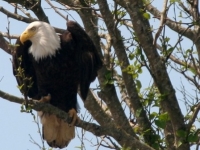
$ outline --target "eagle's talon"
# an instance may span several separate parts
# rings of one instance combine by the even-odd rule
[[[69,126],[74,126],[76,122],[79,118],[78,118],[76,110],[72,108],[72,109],[69,110],[68,115],[67,124],[68,122]]]
[[[70,117],[68,114],[68,117],[66,121],[69,125],[70,125],[73,120],[73,117]]]
[[[43,96],[40,100],[33,99],[29,100],[32,101],[33,104],[42,103],[48,103],[51,99],[51,95],[49,93],[47,96]]]
[[[31,102],[34,104],[38,104],[40,102],[38,100],[32,99],[31,98]]]
[[[51,95],[49,93],[47,96],[43,96],[39,101],[41,103],[46,103],[50,102],[51,98]]]

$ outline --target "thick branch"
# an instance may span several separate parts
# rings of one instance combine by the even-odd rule
[[[84,101],[84,105],[90,113],[100,125],[105,126],[107,126],[113,124],[113,121],[110,115],[109,117],[108,115],[105,111],[105,110],[102,109],[101,104],[98,103],[97,99],[98,99],[95,95],[93,91],[90,90],[87,97],[86,101]]]
[[[0,48],[2,49],[9,54],[11,54],[11,46],[9,46],[9,42],[5,40],[5,39],[1,33],[0,31]]]
[[[130,65],[126,54],[124,44],[122,40],[122,37],[119,31],[115,25],[114,22],[112,13],[110,11],[107,3],[106,0],[100,0],[96,1],[98,2],[100,9],[100,11],[102,15],[106,25],[109,33],[113,42],[113,46],[117,55],[119,62],[123,62],[121,66],[121,70],[123,70],[127,68]],[[141,112],[139,116],[135,116],[137,117],[137,121],[139,124],[139,125],[143,130],[144,131],[151,129],[151,125],[148,119],[140,101],[140,99],[137,93],[136,86],[133,80],[132,76],[127,73],[122,71],[122,74],[123,78],[130,100],[130,105],[134,110],[135,114],[138,110],[141,110]],[[146,142],[150,144],[151,134],[152,133],[146,133],[148,134],[144,134],[145,140]]]
[[[104,100],[112,114],[114,120],[116,124],[127,132],[131,134],[136,136],[133,131],[131,127],[130,127],[126,117],[119,101],[114,85],[105,85],[104,83],[104,79],[106,70],[107,70],[105,66],[99,72],[99,77],[102,88],[101,94],[97,94],[99,95],[103,95],[104,96],[99,98],[102,98]],[[98,35],[97,29],[96,31],[94,25],[96,25],[97,21],[92,14],[92,11],[84,10],[82,10],[82,13],[80,13],[82,19],[85,26],[86,31],[89,31],[89,35],[91,35],[93,40],[96,39],[97,42],[96,43],[99,50],[99,51],[101,50],[100,45],[100,39]],[[87,17],[90,16],[92,17]]]
[[[31,7],[31,9],[41,22],[42,21],[49,23],[48,17],[46,15],[44,11],[41,6],[41,0],[37,0],[36,4],[32,4],[35,5]]]
[[[120,144],[131,148],[131,150],[136,148],[142,150],[153,150],[153,149],[146,145],[142,143],[138,140],[126,133],[122,130],[118,129],[113,126],[107,126],[102,127],[98,125],[93,123],[89,123],[82,120],[80,120],[80,122],[75,124],[78,127],[80,127],[88,131],[93,133],[94,135],[99,136],[104,135],[108,135],[114,137]],[[68,116],[67,113],[47,103],[32,103],[31,100],[29,105],[33,108],[31,109],[33,109],[37,111],[42,111],[50,114],[54,114],[58,117],[64,120],[68,120]],[[25,100],[21,98],[19,98],[4,92],[0,90],[0,97],[1,97],[6,100],[8,100],[15,103],[21,104],[25,103]]]
[[[199,11],[198,7],[199,9],[198,1],[200,0],[194,0],[190,3],[191,5],[190,11],[191,10],[194,21],[198,22],[199,23],[200,22],[199,17]]]
[[[176,141],[175,143],[177,147],[179,142],[183,140],[175,134],[178,130],[185,129],[184,119],[175,94],[175,90],[174,90],[165,67],[165,63],[161,58],[158,53],[155,46],[153,44],[153,37],[151,32],[150,31],[150,27],[151,29],[149,22],[145,17],[144,19],[142,12],[139,10],[142,9],[144,5],[141,0],[126,0],[126,3],[122,3],[124,8],[126,9],[129,14],[131,18],[134,30],[143,49],[149,61],[154,80],[163,98],[161,102],[161,106],[163,110],[168,112],[170,118],[173,126],[174,132],[175,137],[176,135]],[[189,145],[187,143],[183,149],[189,149]]]

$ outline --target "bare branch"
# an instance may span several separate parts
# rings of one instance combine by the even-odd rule
[[[30,142],[34,144],[40,148],[38,149],[42,149],[41,150],[45,147],[41,147],[40,144],[35,141],[29,133],[30,141]]]
[[[30,6],[29,10],[30,9],[33,11],[40,21],[43,21],[49,23],[48,17],[46,15],[42,7],[41,6],[41,0],[37,0],[37,1],[35,4],[33,0],[33,2],[29,1],[26,2],[31,4],[29,4]]]
[[[188,63],[186,61],[179,59],[173,55],[171,54],[169,57],[172,61],[180,65],[185,67],[186,66],[190,68],[195,69],[200,76],[200,68],[199,70],[197,64],[193,63],[194,64]],[[157,49],[161,51],[163,51],[161,46],[157,44]]]
[[[187,125],[187,130],[189,131],[191,128],[196,119],[198,114],[200,110],[200,103],[198,104],[197,104],[193,114],[192,115],[192,116],[188,124]]]
[[[153,42],[153,45],[156,45],[157,41],[158,38],[163,28],[164,24],[166,20],[165,18],[166,18],[167,5],[168,1],[169,0],[165,0],[163,4],[163,9],[161,13],[160,21],[160,25],[158,30],[156,34],[155,33],[155,38]]]
[[[190,3],[191,5],[190,13],[191,11],[192,13],[192,14],[194,21],[200,22],[199,21],[199,8],[198,10],[199,7],[198,2],[199,4],[198,0],[194,0]],[[198,29],[198,26],[197,27]]]
[[[190,9],[187,8],[189,7],[187,7],[183,4],[184,3],[180,1],[179,4],[183,9],[185,12],[186,12],[190,15],[192,15],[192,13]]]
[[[111,62],[111,53],[110,55],[111,47],[111,38],[109,34],[99,34],[100,37],[106,39],[106,44],[105,46],[102,42],[101,45],[101,46],[104,51],[104,62],[108,69],[112,69],[111,65],[112,67],[110,60]]]
[[[124,131],[114,126],[106,126],[102,127],[96,124],[92,123],[90,123],[80,120],[80,122],[77,122],[75,126],[80,127],[92,133],[97,136],[105,135],[109,135],[113,137],[122,145],[126,147],[131,147],[129,148],[134,149],[136,148],[142,150],[153,150],[152,148],[146,145],[128,134]],[[47,103],[32,103],[30,100],[29,105],[32,109],[33,109],[37,111],[42,111],[46,113],[53,114],[54,114],[58,117],[64,120],[67,120],[69,116],[68,117],[67,113]],[[6,100],[8,100],[15,103],[21,104],[25,103],[25,100],[21,98],[19,98],[4,92],[0,90],[0,97],[1,97]]]
[[[113,124],[113,122],[110,111],[109,110],[105,108],[103,110],[102,105],[105,106],[99,102],[99,99],[91,89],[88,94],[87,99],[84,103],[84,105],[90,113],[94,117],[96,121],[100,123],[102,126],[106,126],[110,124]]]
[[[0,48],[2,49],[9,54],[11,54],[12,49],[13,50],[8,41],[6,40],[5,39],[1,33],[0,31]]]
[[[183,34],[183,36],[184,36],[192,40],[196,37],[193,36],[195,36],[193,31],[191,29],[183,28],[185,27],[181,26],[181,23],[175,22],[170,19],[167,17],[166,16],[166,20],[165,22],[167,26],[178,33]],[[150,4],[149,3],[146,7],[146,8],[150,13],[154,15],[154,17],[158,18],[159,19],[161,15],[161,12],[153,6]]]
[[[66,20],[66,16],[65,16],[57,10],[55,6],[48,0],[44,0],[55,10],[55,12],[61,16],[62,18]]]
[[[8,11],[2,7],[0,5],[0,12],[1,12],[8,16],[9,17],[13,18],[14,19],[28,23],[30,23],[34,21],[35,21],[39,20],[34,18],[29,18],[16,14],[12,13]]]
[[[8,35],[8,33],[6,32],[0,32],[1,35],[2,33],[2,36],[8,38],[12,39],[16,39],[19,38],[19,35]]]

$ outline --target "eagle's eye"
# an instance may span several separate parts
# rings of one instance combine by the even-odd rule
[[[30,31],[35,31],[36,29],[36,27],[32,27],[31,29],[30,27]]]

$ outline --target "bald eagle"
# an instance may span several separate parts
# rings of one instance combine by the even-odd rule
[[[13,72],[17,80],[19,86],[22,93],[33,99],[39,100],[39,102],[47,102],[70,114],[72,120],[70,124],[58,118],[54,115],[47,114],[42,112],[38,113],[41,119],[43,133],[43,137],[51,147],[65,148],[75,135],[75,129],[74,125],[77,118],[77,97],[78,87],[80,90],[80,95],[83,100],[85,100],[89,89],[90,83],[94,81],[97,75],[97,72],[103,64],[92,41],[79,24],[73,21],[67,21],[67,29],[63,33],[59,35],[55,32],[54,28],[47,23],[39,21],[36,21],[29,24],[28,26],[17,41],[15,50],[13,54]]]

